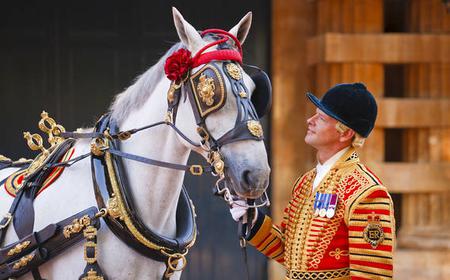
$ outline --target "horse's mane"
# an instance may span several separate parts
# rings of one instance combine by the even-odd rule
[[[166,58],[179,49],[183,47],[182,43],[179,42],[172,46],[159,60],[159,61],[150,68],[144,73],[136,78],[135,83],[130,86],[125,90],[117,95],[116,96],[110,107],[111,117],[119,123],[133,110],[135,110],[141,107],[149,97],[163,76],[164,74],[164,65]]]

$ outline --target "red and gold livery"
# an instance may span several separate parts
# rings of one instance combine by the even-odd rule
[[[313,192],[312,183],[316,174],[315,168],[298,179],[293,188],[291,200],[284,211],[284,217],[280,226],[273,225],[270,217],[260,214],[250,236],[249,242],[265,255],[284,265],[287,270],[286,279],[392,279],[393,252],[395,240],[395,224],[392,200],[386,189],[375,175],[361,163],[354,149],[350,149],[335,164]],[[314,210],[314,203],[316,196],[316,192],[327,194],[337,194],[338,202],[334,214],[331,218],[318,216]]]

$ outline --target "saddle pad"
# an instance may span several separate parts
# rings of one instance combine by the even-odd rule
[[[5,189],[7,193],[13,197],[15,197],[17,193],[20,189],[22,187],[22,183],[24,178],[24,174],[27,169],[23,169],[16,172],[9,176],[6,180],[4,184]],[[57,180],[57,179],[62,173],[65,167],[61,166],[62,167],[55,167],[49,175],[45,180],[37,194],[38,195],[44,190]],[[70,160],[74,153],[75,149],[76,148],[72,147],[66,152],[59,162]]]

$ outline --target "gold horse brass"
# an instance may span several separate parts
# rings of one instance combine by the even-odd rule
[[[261,125],[259,121],[252,120],[247,122],[247,126],[251,134],[257,137],[262,137],[263,135],[263,130]]]
[[[225,86],[221,72],[212,64],[207,64],[197,72],[190,77],[191,88],[195,100],[196,106],[202,118],[213,112],[217,111],[225,104],[226,98]]]
[[[13,247],[15,248],[10,249],[7,254],[8,256],[12,256],[21,252],[29,246],[31,242],[30,241],[26,241],[21,243],[20,243],[15,246]]]
[[[35,254],[33,253],[31,254],[30,254],[21,258],[20,260],[15,263],[14,262],[13,268],[14,270],[18,270],[25,266],[34,258]]]

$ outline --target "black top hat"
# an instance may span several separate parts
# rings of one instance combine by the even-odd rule
[[[320,100],[310,92],[306,94],[313,104],[325,113],[335,119],[352,129],[366,139],[374,127],[377,114],[377,105],[373,95],[369,92],[364,84],[360,83],[354,83],[352,84],[338,84],[328,90]]]

